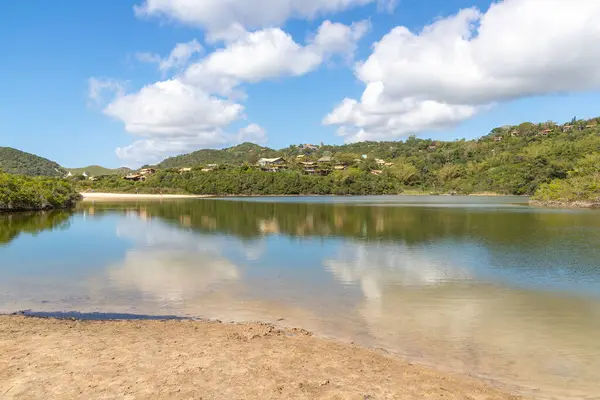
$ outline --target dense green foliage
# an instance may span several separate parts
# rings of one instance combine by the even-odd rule
[[[299,171],[292,170],[275,173],[265,172],[249,166],[222,168],[209,172],[202,172],[197,169],[190,172],[180,173],[176,170],[163,170],[152,176],[145,182],[139,182],[135,183],[116,178],[104,178],[92,183],[86,182],[81,184],[81,188],[89,187],[99,191],[117,191],[127,193],[139,192],[144,193],[182,193],[224,195],[326,195],[397,194],[402,191],[400,183],[393,175],[387,174],[376,176],[359,169],[350,169],[346,171],[336,171],[327,176],[306,175]]]
[[[0,172],[0,211],[16,211],[39,210],[58,208],[66,208],[74,206],[80,196],[73,184],[62,179],[56,178],[30,177],[8,174]]]
[[[564,180],[554,180],[549,183],[541,185],[535,194],[534,200],[551,203],[554,202],[580,202],[589,203],[592,205],[600,206],[600,153],[595,153],[586,156],[577,162],[574,169],[568,173],[568,178]]]
[[[96,165],[92,165],[87,167],[79,168],[68,168],[66,172],[70,172],[73,175],[81,175],[85,173],[90,177],[96,176],[113,175],[125,175],[131,172],[132,170],[128,168],[124,167],[113,169],[111,169]]]
[[[0,170],[10,173],[31,176],[64,176],[65,172],[63,168],[57,163],[41,157],[15,149],[7,147],[0,147]]]
[[[0,213],[0,245],[9,243],[16,238],[22,233],[37,234],[43,231],[52,229],[68,227],[68,222],[72,214],[68,211],[62,211],[53,210],[53,211],[29,213]]]
[[[476,140],[460,140],[449,142],[435,141],[411,137],[403,142],[365,142],[335,146],[324,145],[308,148],[294,145],[280,150],[269,149],[254,145],[246,144],[223,150],[205,150],[165,160],[158,168],[192,167],[214,163],[236,165],[243,163],[254,164],[259,158],[281,156],[294,165],[298,155],[303,155],[302,161],[314,161],[325,155],[332,155],[334,160],[364,170],[383,169],[390,178],[395,177],[394,186],[401,186],[408,190],[420,190],[435,192],[454,192],[459,193],[492,192],[503,194],[532,195],[539,186],[557,179],[565,179],[580,159],[600,150],[600,125],[598,119],[584,121],[576,121],[560,126],[550,122],[542,124],[524,123],[520,125],[496,128],[488,135]],[[379,167],[373,162],[377,157],[393,164],[387,167]],[[322,177],[323,184],[330,184],[335,178]],[[190,190],[194,185],[180,184],[179,188]],[[220,175],[224,178],[235,179],[232,175]],[[362,160],[363,155],[367,156],[366,160]],[[331,193],[338,191],[332,188]]]

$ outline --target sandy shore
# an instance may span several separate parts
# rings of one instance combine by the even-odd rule
[[[158,194],[130,194],[108,193],[96,193],[86,192],[81,194],[84,200],[126,200],[149,199],[186,199],[201,198],[212,197],[207,195],[187,195],[165,194],[162,195]]]
[[[444,399],[500,400],[519,398],[471,378],[453,376],[420,366],[410,364],[381,352],[314,337],[306,331],[282,329],[263,324],[223,324],[216,322],[186,321],[81,321],[31,318],[20,316],[0,316],[0,399],[85,399],[89,398],[188,399]]]

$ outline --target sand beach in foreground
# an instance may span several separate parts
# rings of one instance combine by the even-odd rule
[[[260,323],[238,324],[184,320],[88,321],[39,318],[0,315],[0,399],[85,399],[89,398],[152,399],[456,399],[489,400],[522,399],[469,377],[454,376],[418,365],[414,365],[380,351],[315,337],[304,330],[283,329]]]

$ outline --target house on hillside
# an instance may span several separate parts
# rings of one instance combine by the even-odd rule
[[[184,173],[193,171],[192,170],[192,168],[188,167],[183,167],[178,170],[179,173]]]
[[[519,137],[520,135],[520,131],[518,130],[514,130],[512,131],[511,132],[511,137]]]
[[[381,170],[372,170],[370,173],[373,175],[379,176],[379,175],[383,174],[383,171]]]
[[[323,156],[316,161],[319,163],[329,163],[333,160],[331,156]]]
[[[144,181],[146,180],[146,176],[139,173],[135,173],[137,174],[130,174],[122,178],[129,181]]]
[[[144,168],[139,171],[139,174],[144,176],[148,175],[152,175],[152,174],[156,173],[156,170],[152,168]]]
[[[276,157],[278,158],[262,158],[258,161],[258,165],[262,167],[268,167],[277,166],[285,164],[285,160],[280,157]]]
[[[501,142],[503,139],[503,137],[501,136],[495,136],[494,139],[495,142]]]
[[[572,131],[573,127],[573,125],[566,125],[562,127],[562,132],[566,133],[567,132]]]
[[[339,171],[345,170],[348,168],[344,165],[336,165],[335,167],[334,165],[334,170]]]
[[[284,158],[278,157],[276,158],[262,158],[258,161],[258,165],[264,170],[271,172],[277,172],[285,168],[286,167]]]
[[[552,129],[547,129],[540,131],[538,135],[538,136],[547,137],[551,132],[552,134]]]

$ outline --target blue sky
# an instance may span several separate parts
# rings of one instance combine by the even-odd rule
[[[66,167],[99,164],[112,167],[159,161],[166,156],[208,147],[226,147],[246,139],[277,148],[293,143],[316,142],[337,143],[360,140],[400,140],[411,133],[438,139],[474,138],[488,133],[493,127],[525,121],[565,120],[599,115],[600,61],[598,22],[600,6],[595,0],[566,1],[506,0],[490,9],[490,0],[401,0],[395,4],[366,0],[261,0],[263,4],[289,5],[272,14],[241,0],[210,8],[211,0],[199,0],[187,9],[184,1],[145,0],[127,1],[75,1],[8,2],[0,16],[0,47],[3,51],[0,80],[0,145],[14,147],[55,160]],[[177,44],[188,44],[193,40],[203,48],[159,70]],[[575,15],[569,22],[560,21],[567,5]],[[91,97],[91,78],[101,85]],[[389,34],[395,27],[407,27],[405,33]],[[211,57],[232,49],[228,57]],[[459,12],[474,7],[481,11]],[[344,98],[351,100],[341,108]],[[538,26],[553,26],[545,31]]]

